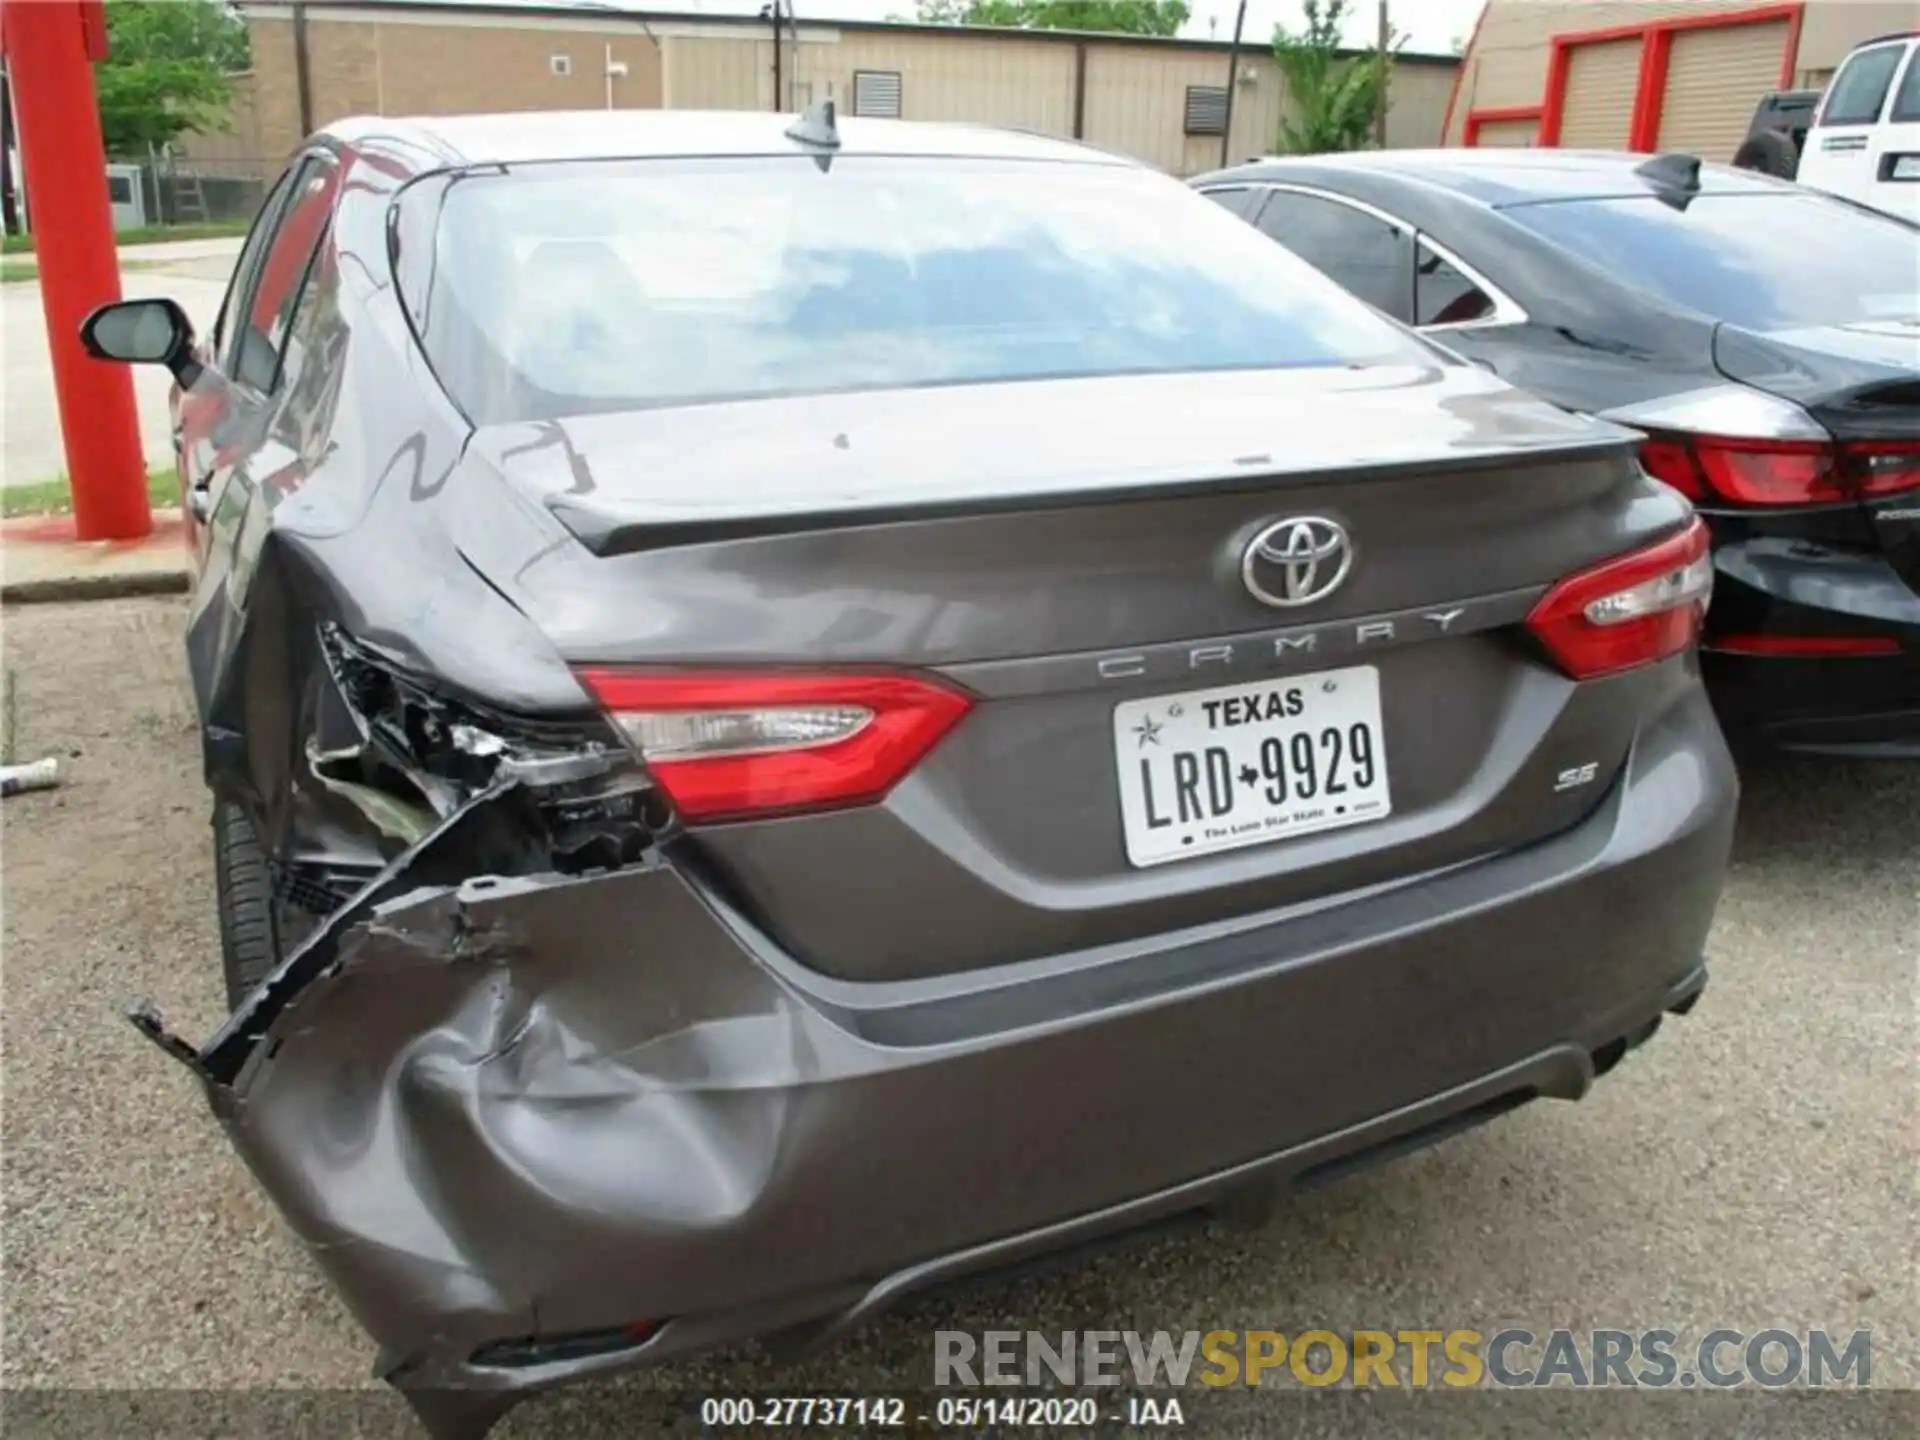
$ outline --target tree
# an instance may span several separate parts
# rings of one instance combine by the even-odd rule
[[[95,66],[95,83],[108,155],[144,158],[149,146],[165,145],[186,131],[212,128],[224,121],[231,98],[230,77],[250,64],[247,30],[242,22],[220,0],[108,0],[106,7],[109,55]]]
[[[1182,0],[917,0],[917,12],[920,22],[1014,28],[1108,31],[1172,37],[1187,20],[1191,8]]]
[[[1393,52],[1401,41],[1391,37],[1388,49],[1370,49],[1355,55],[1343,54],[1340,40],[1349,0],[1303,0],[1305,27],[1296,33],[1283,25],[1276,26],[1272,48],[1289,103],[1281,118],[1278,147],[1282,152],[1311,154],[1360,149],[1371,141],[1377,116],[1386,99]]]

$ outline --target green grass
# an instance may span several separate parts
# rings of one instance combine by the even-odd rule
[[[72,509],[70,488],[65,475],[49,480],[0,489],[0,516],[7,518],[36,515],[65,514]],[[157,508],[179,506],[178,474],[172,464],[152,466],[147,473],[147,489],[150,503]]]
[[[116,246],[239,236],[245,235],[252,224],[250,219],[190,224],[140,227],[116,232],[115,240]],[[7,235],[0,238],[0,254],[29,254],[34,252],[34,238],[30,235]]]

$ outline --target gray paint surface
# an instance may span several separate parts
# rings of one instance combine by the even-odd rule
[[[1624,432],[1563,417],[1447,360],[1365,381],[1223,376],[1218,403],[1188,382],[1006,386],[995,410],[1037,440],[1063,410],[1086,438],[1080,452],[1001,440],[1003,471],[1036,493],[983,511],[949,454],[883,516],[776,514],[738,486],[726,521],[768,531],[598,556],[570,535],[546,485],[473,437],[426,372],[393,296],[383,220],[396,185],[447,157],[428,136],[382,139],[363,126],[335,141],[345,178],[329,241],[339,288],[312,341],[328,363],[255,418],[272,436],[223,459],[188,641],[210,783],[250,811],[279,863],[372,875],[201,1048],[171,1045],[202,1077],[239,1150],[381,1347],[380,1369],[442,1434],[472,1433],[512,1397],[579,1374],[875,1309],[931,1278],[1286,1178],[1524,1098],[1584,1091],[1599,1051],[1692,997],[1727,849],[1737,786],[1689,656],[1585,685],[1558,676],[1516,628],[1514,607],[1565,573],[1674,533],[1686,510],[1630,464]],[[1350,584],[1316,617],[1330,626],[1457,604],[1472,628],[1381,649],[1398,810],[1388,823],[1133,872],[1119,850],[1103,717],[1151,679],[1103,688],[1090,656],[1270,631],[1275,617],[1239,587],[1236,547],[1278,516],[1325,507],[1361,545]],[[933,666],[981,682],[974,713],[884,804],[823,816],[685,830],[663,815],[568,668],[582,660]],[[383,757],[431,802],[417,844],[369,833],[311,759],[333,746]],[[761,445],[814,454],[826,424],[904,466],[914,446],[871,401],[756,410]],[[633,456],[686,418],[582,424],[577,446],[592,482],[657,521]],[[541,1361],[538,1348],[645,1319],[668,1322],[648,1343]],[[490,770],[427,742],[452,720],[500,743]],[[1292,403],[1293,462],[1234,465]],[[1182,403],[1210,412],[1182,468],[1167,438]],[[586,832],[626,846],[609,865],[578,859]],[[1202,1097],[1229,1090],[1258,1100],[1194,1121]],[[1588,763],[1592,789],[1556,795],[1559,771]],[[976,422],[980,396],[956,388],[945,402]],[[958,460],[996,464],[984,435]]]

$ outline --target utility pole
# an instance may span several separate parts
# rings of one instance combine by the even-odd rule
[[[1230,146],[1231,142],[1231,129],[1238,74],[1238,62],[1248,0],[1240,0],[1237,11],[1228,60],[1224,119],[1221,143],[1221,169],[1231,164]]]
[[[1378,0],[1378,33],[1377,40],[1381,78],[1380,94],[1375,117],[1375,142],[1377,148],[1384,150],[1387,144],[1387,114],[1389,101],[1390,73],[1389,49],[1391,41],[1391,30],[1389,14],[1389,0]]]

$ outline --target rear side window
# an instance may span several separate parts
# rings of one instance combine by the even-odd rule
[[[1910,52],[1910,57],[1894,101],[1891,119],[1902,122],[1920,121],[1920,46],[1913,46]]]
[[[844,156],[827,167],[796,157],[543,164],[465,177],[442,197],[428,306],[413,316],[438,376],[476,422],[553,418],[579,412],[861,389],[1232,368],[1325,366],[1415,357],[1410,343],[1326,280],[1175,180],[1126,166]]]
[[[1366,212],[1338,202],[1276,189],[1258,219],[1260,229],[1370,304],[1403,322],[1410,320],[1413,285],[1412,239],[1406,232]]]
[[[1755,329],[1920,319],[1920,227],[1811,192],[1783,190],[1756,194],[1708,194],[1673,202],[1654,197],[1529,204],[1505,208],[1502,214],[1628,283],[1715,319]]]
[[[1264,190],[1246,187],[1208,189],[1202,192],[1206,197],[1243,220],[1251,220],[1265,194]]]
[[[1906,51],[1903,45],[1888,45],[1858,52],[1847,60],[1831,84],[1818,122],[1818,126],[1870,125],[1878,120],[1897,68]]]
[[[1450,261],[1421,241],[1417,249],[1414,324],[1421,326],[1462,324],[1491,318],[1496,311],[1494,301]]]

